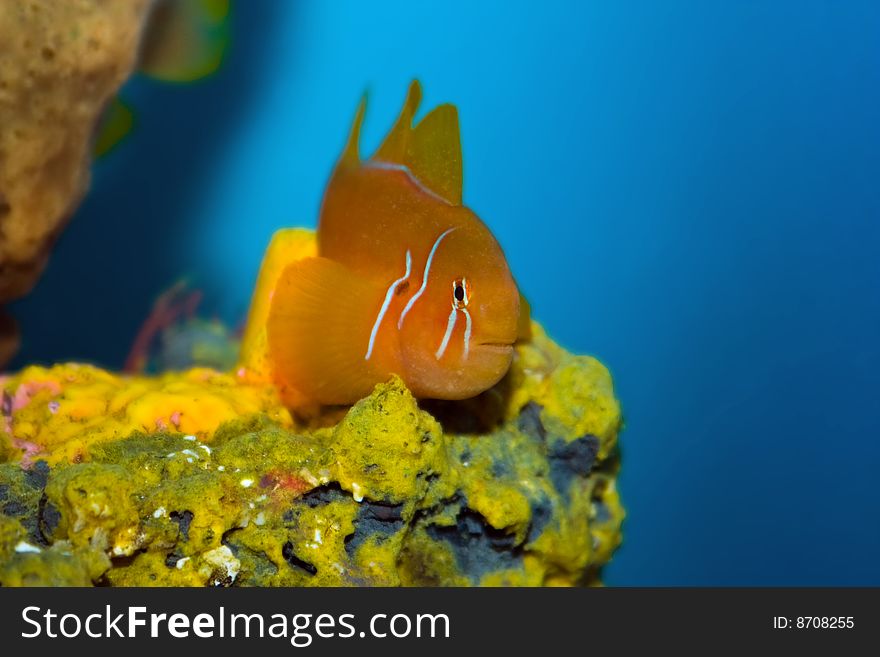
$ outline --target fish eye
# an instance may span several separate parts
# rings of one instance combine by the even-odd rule
[[[469,284],[465,278],[461,278],[453,281],[453,307],[457,309],[463,309],[468,305],[469,299]]]

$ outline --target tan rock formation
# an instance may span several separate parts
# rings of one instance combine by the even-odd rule
[[[92,136],[102,112],[136,64],[140,35],[151,0],[6,0],[0,4],[0,304],[29,293],[44,268],[51,248],[88,186]]]

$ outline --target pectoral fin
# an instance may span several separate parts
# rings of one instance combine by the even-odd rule
[[[381,291],[340,263],[323,257],[311,257],[290,264],[279,278],[271,303],[267,323],[268,351],[275,379],[288,399],[296,399],[323,404],[351,404],[369,393],[377,382],[376,361],[366,361],[364,357],[369,342],[371,322],[381,301]]]

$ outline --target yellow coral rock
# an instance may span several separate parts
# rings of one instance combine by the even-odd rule
[[[7,449],[23,450],[26,462],[40,458],[52,464],[64,459],[74,463],[87,459],[90,447],[96,443],[128,436],[135,432],[149,433],[172,431],[195,436],[209,442],[216,429],[224,422],[260,415],[268,416],[284,426],[292,424],[290,416],[270,386],[241,383],[232,375],[199,368],[180,373],[169,373],[156,377],[130,377],[118,375],[88,365],[65,364],[49,367],[31,366],[12,376],[6,377],[2,384],[5,419],[3,427]]]
[[[142,29],[151,4],[150,0],[87,0],[59,2],[54,0],[18,0],[0,2],[0,273],[0,303],[27,294],[43,269],[52,246],[88,186],[92,133],[105,107],[135,67]]]
[[[0,526],[0,585],[39,583],[200,586],[209,585],[306,586],[482,585],[486,586],[594,584],[619,542],[623,511],[616,491],[618,410],[607,371],[596,360],[569,355],[552,343],[536,325],[533,342],[517,346],[511,373],[495,388],[468,402],[418,403],[398,378],[377,386],[373,393],[321,428],[294,427],[270,386],[206,370],[130,379],[80,365],[27,369],[3,383],[6,424],[16,462],[0,464],[5,521]]]

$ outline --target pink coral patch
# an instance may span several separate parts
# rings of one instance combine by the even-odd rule
[[[12,442],[15,447],[24,451],[20,464],[21,469],[28,469],[33,465],[34,461],[33,457],[41,452],[42,448],[34,442],[17,439],[13,439]]]
[[[53,395],[57,395],[61,393],[61,387],[56,381],[27,381],[20,384],[16,390],[13,397],[11,410],[15,412],[26,406],[36,394],[44,390],[48,391]]]

